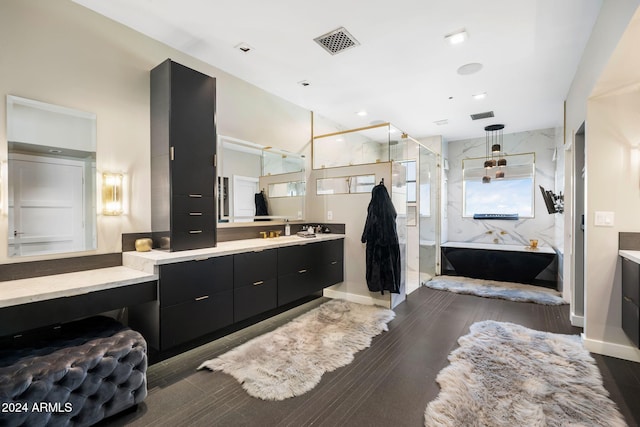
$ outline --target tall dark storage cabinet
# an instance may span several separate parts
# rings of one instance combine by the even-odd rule
[[[216,217],[214,196],[216,141],[215,108],[216,82],[213,78],[167,59],[151,71],[151,212],[154,246],[176,251],[216,246]]]

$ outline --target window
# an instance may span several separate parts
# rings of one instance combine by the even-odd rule
[[[406,175],[407,203],[417,203],[417,181],[416,160],[411,161],[402,161],[398,163],[402,164],[406,169]]]
[[[316,195],[337,194],[366,193],[370,193],[375,185],[375,175],[358,175],[354,176],[348,176],[329,178],[318,178],[316,181]]]
[[[469,159],[463,160],[463,217],[471,217],[475,214],[518,214],[520,218],[530,218],[534,216],[534,190],[535,168],[535,154],[530,152],[525,154],[509,155],[505,156],[508,163],[503,169],[505,173],[504,179],[498,179],[492,178],[490,183],[482,184],[482,178],[485,174],[484,163],[485,158]],[[494,176],[497,168],[489,169],[489,176]]]

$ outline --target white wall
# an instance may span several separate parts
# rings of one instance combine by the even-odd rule
[[[447,213],[448,217],[448,241],[492,243],[495,239],[504,244],[528,245],[529,239],[538,239],[541,245],[553,246],[555,244],[554,215],[548,214],[538,186],[542,185],[545,189],[559,192],[554,188],[555,178],[555,162],[552,160],[556,142],[555,129],[545,129],[504,135],[504,149],[508,154],[535,153],[535,163],[534,201],[535,209],[534,218],[524,218],[516,221],[500,220],[482,221],[463,217],[463,191],[462,168],[463,159],[485,157],[485,137],[448,142],[449,160]]]
[[[640,232],[638,217],[640,210],[640,123],[638,119],[640,110],[640,61],[635,54],[640,37],[640,12],[637,12],[618,45],[588,101],[586,129],[586,174],[587,198],[586,234],[587,250],[586,254],[585,333],[588,347],[596,349],[603,348],[605,353],[640,361],[640,352],[621,331],[621,274],[618,253],[618,232]],[[595,211],[612,211],[615,215],[614,227],[598,227],[594,225]]]
[[[636,0],[615,1],[605,1],[567,97],[566,134],[567,148],[565,190],[566,197],[564,281],[567,288],[572,280],[569,258],[573,256],[571,242],[573,212],[570,174],[580,173],[570,169],[574,152],[571,148],[575,133],[586,119],[586,227],[585,322],[585,345],[590,351],[640,361],[640,351],[630,346],[621,329],[621,281],[618,257],[618,231],[640,231],[637,214],[640,207],[637,171],[639,167],[629,164],[632,144],[637,144],[639,138],[637,92],[631,83],[640,84],[640,67],[637,58],[637,46],[640,41],[640,31],[637,17],[620,40],[640,2]],[[611,211],[615,213],[615,227],[594,227],[594,211]]]
[[[124,172],[128,177],[129,207],[128,214],[121,217],[98,217],[98,250],[73,255],[115,252],[121,250],[121,233],[150,231],[149,70],[168,58],[217,78],[217,115],[218,133],[295,152],[302,152],[309,148],[311,116],[310,112],[253,86],[218,69],[205,64],[67,0],[3,0],[0,13],[0,38],[3,42],[0,64],[0,161],[5,166],[7,161],[5,96],[9,94],[97,113],[97,171]],[[0,263],[24,261],[7,257],[7,217],[4,211],[0,221]],[[6,166],[3,167],[1,193],[7,194]]]
[[[366,282],[365,244],[361,243],[361,238],[367,215],[367,208],[371,198],[371,193],[343,194],[314,196],[316,189],[316,178],[341,177],[357,175],[376,174],[376,183],[384,178],[386,184],[391,182],[391,162],[371,165],[365,165],[313,170],[307,183],[308,222],[331,223],[344,223],[346,227],[344,262],[345,266],[345,279],[343,283],[324,290],[326,296],[344,298],[355,302],[380,305],[390,307],[391,301],[388,293],[369,292]],[[327,220],[327,214],[331,210],[333,220]]]
[[[640,223],[637,216],[640,211],[640,164],[639,160],[640,126],[638,115],[640,108],[640,90],[636,89],[627,93],[590,99],[588,104],[586,133],[587,137],[587,214],[585,219],[586,231],[585,320],[585,334],[588,348],[596,351],[606,342],[605,353],[640,361],[640,352],[624,334],[621,328],[621,271],[618,253],[618,232],[640,232]],[[615,223],[613,227],[594,226],[594,211],[612,211],[615,215]],[[613,353],[616,344],[630,347],[626,350],[618,348],[623,354]]]

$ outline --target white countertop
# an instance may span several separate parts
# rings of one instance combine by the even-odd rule
[[[441,244],[441,247],[462,248],[477,249],[496,250],[503,251],[530,252],[552,254],[556,253],[554,249],[548,246],[539,246],[535,249],[528,246],[522,245],[497,244],[489,243],[466,242],[447,242]]]
[[[223,242],[218,242],[216,247],[182,251],[172,252],[160,250],[154,250],[147,252],[138,252],[132,251],[123,253],[123,265],[135,269],[151,274],[155,273],[156,266],[164,264],[187,261],[208,259],[208,258],[252,251],[261,251],[267,249],[289,246],[302,245],[322,241],[335,240],[344,238],[345,234],[339,234],[330,233],[326,234],[317,234],[312,238],[305,238],[294,235],[262,239],[264,238],[248,239]]]
[[[640,251],[636,250],[619,250],[619,255],[629,260],[640,264]]]
[[[123,252],[123,266],[89,270],[76,272],[0,282],[0,308],[63,297],[67,297],[157,280],[158,276],[155,272],[155,266],[163,264],[207,258],[251,251],[260,251],[265,249],[306,244],[321,241],[340,239],[346,237],[342,234],[319,234],[312,238],[304,238],[296,236],[291,236],[263,239],[252,239],[223,242],[218,243],[217,247],[194,250],[171,252],[156,250],[148,252]]]
[[[0,282],[0,308],[51,299],[86,294],[86,293],[157,280],[158,276],[122,266],[113,267],[39,277]]]

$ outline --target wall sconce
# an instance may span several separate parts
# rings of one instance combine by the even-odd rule
[[[103,215],[108,215],[113,216],[123,214],[123,175],[114,173],[103,173],[102,180],[102,211]]]

